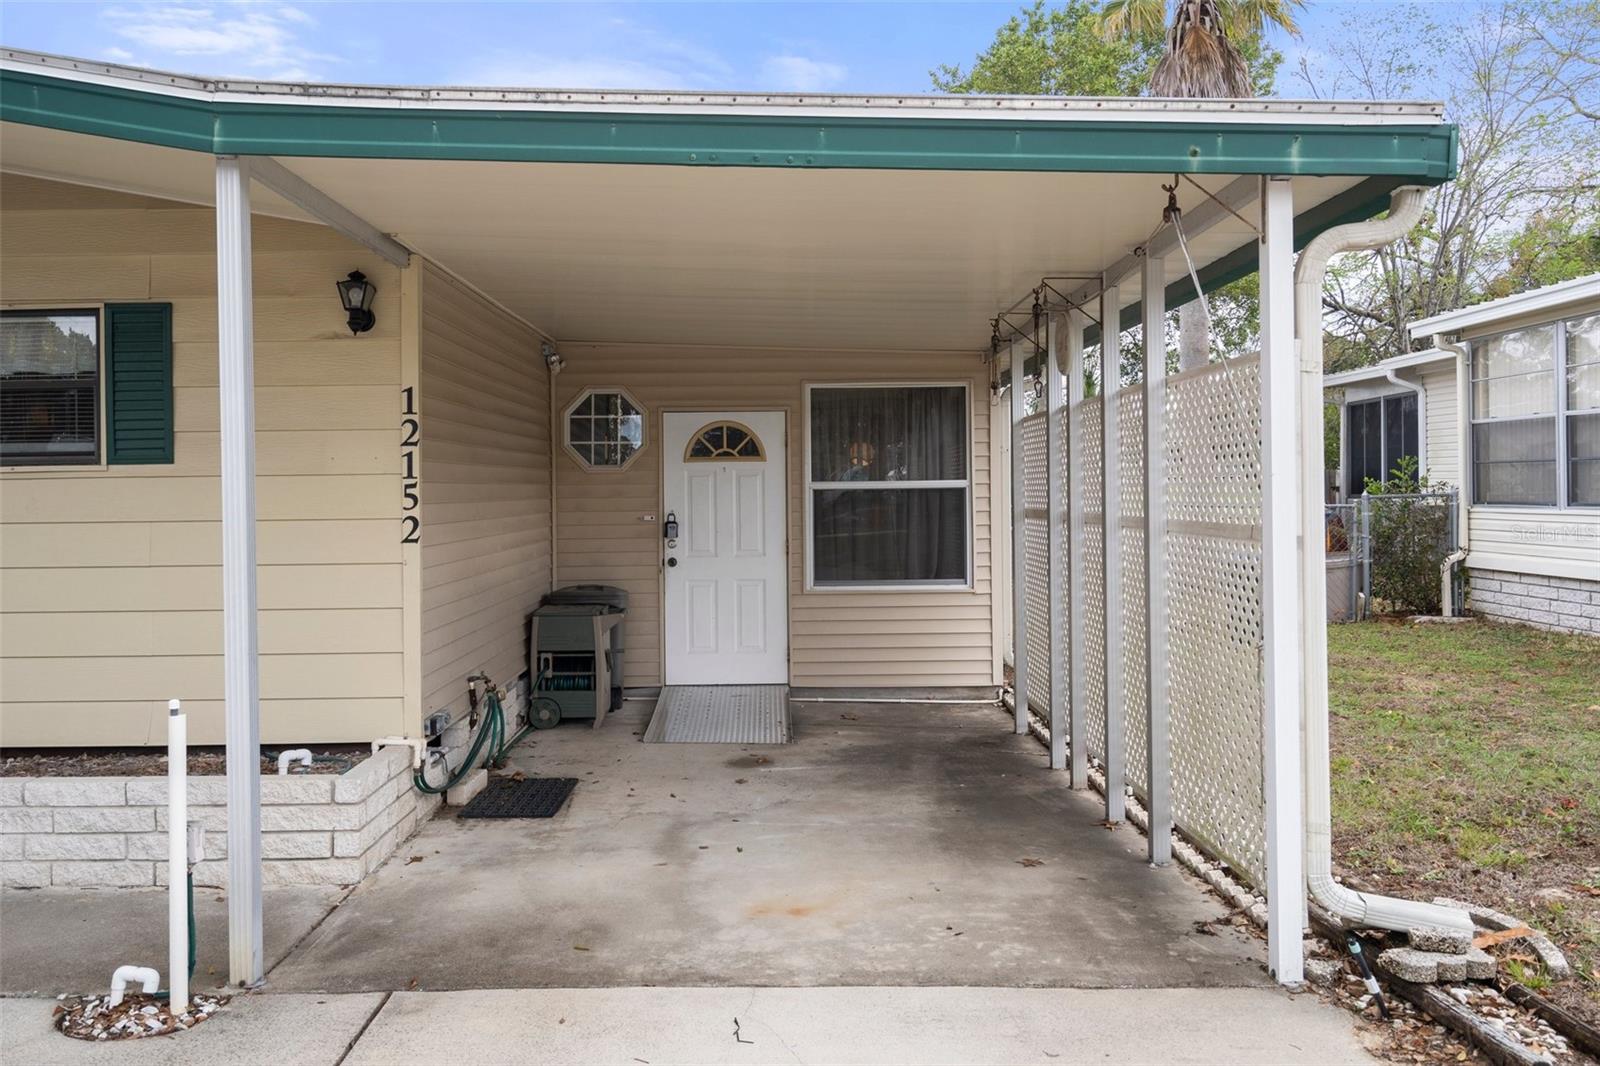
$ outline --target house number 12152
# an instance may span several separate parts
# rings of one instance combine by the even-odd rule
[[[417,450],[420,440],[420,424],[417,415],[414,385],[402,388],[403,407],[401,448],[403,499],[402,508],[403,512],[415,512],[419,504],[419,483],[416,472]],[[402,544],[420,543],[420,517],[414,513],[405,513],[402,517]]]

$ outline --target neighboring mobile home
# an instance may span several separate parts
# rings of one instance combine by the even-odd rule
[[[1272,971],[1291,981],[1300,973],[1302,764],[1313,796],[1327,794],[1319,553],[1297,554],[1299,529],[1321,504],[1296,437],[1321,431],[1295,365],[1294,248],[1375,239],[1420,211],[1420,189],[1454,176],[1456,140],[1438,105],[1382,102],[828,96],[405,88],[220,82],[9,50],[0,53],[0,295],[4,308],[0,729],[8,747],[157,743],[167,697],[186,699],[196,743],[228,741],[235,796],[255,797],[255,744],[419,738],[434,711],[466,722],[468,677],[483,672],[518,692],[528,614],[554,586],[602,582],[628,591],[625,681],[630,688],[737,683],[994,695],[1002,680],[1002,617],[1018,631],[1018,733],[1036,710],[1052,731],[1050,764],[1087,788],[1090,759],[1105,770],[1106,817],[1122,818],[1125,780],[1150,810],[1150,861],[1165,864],[1174,822],[1266,892]],[[1142,383],[1100,373],[1104,395],[1081,394],[1108,338],[1146,322],[1153,351],[1168,307],[1257,269],[1262,274],[1261,357],[1172,376],[1155,356]],[[230,894],[259,887],[259,830],[239,803],[229,810]],[[997,481],[1012,483],[1011,599],[996,581]],[[1024,379],[1047,379],[1042,413],[1023,418]],[[1390,212],[1358,234],[1343,226]]]
[[[1600,634],[1600,275],[1589,275],[1410,323],[1411,338],[1432,341],[1434,348],[1388,359],[1371,367],[1325,376],[1328,399],[1340,406],[1342,434],[1339,500],[1362,493],[1367,477],[1381,480],[1403,455],[1417,456],[1420,469],[1435,486],[1449,485],[1460,490],[1460,542],[1467,574],[1467,605],[1477,614],[1569,632]]]

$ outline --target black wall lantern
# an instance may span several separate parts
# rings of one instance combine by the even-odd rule
[[[354,335],[370,330],[375,323],[375,317],[370,308],[377,288],[358,270],[350,272],[347,279],[336,283],[342,304],[348,315],[348,325]]]

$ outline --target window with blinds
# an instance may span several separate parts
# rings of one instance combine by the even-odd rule
[[[0,314],[0,465],[93,464],[99,462],[100,326],[98,311],[91,310],[9,311]]]

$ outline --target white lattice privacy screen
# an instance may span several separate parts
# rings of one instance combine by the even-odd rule
[[[1147,656],[1145,607],[1144,410],[1144,390],[1142,384],[1123,387],[1117,394],[1121,516],[1118,524],[1122,555],[1122,665],[1126,780],[1137,797],[1146,799],[1148,771]]]
[[[1079,431],[1076,454],[1079,458],[1078,482],[1083,488],[1081,503],[1084,514],[1084,590],[1085,626],[1084,655],[1088,697],[1086,720],[1086,747],[1090,758],[1104,762],[1106,752],[1105,585],[1103,453],[1102,414],[1103,398],[1096,396],[1084,400],[1079,407]],[[1069,617],[1068,625],[1076,624]]]
[[[1049,609],[1049,526],[1047,471],[1047,414],[1042,411],[1023,419],[1025,538],[1025,589],[1028,651],[1027,696],[1030,707],[1047,718],[1050,705],[1051,675]]]
[[[1254,357],[1187,372],[1168,379],[1167,398],[1169,652],[1171,757],[1174,821],[1185,833],[1259,887],[1265,885],[1262,744],[1261,474],[1258,364]],[[1135,794],[1144,797],[1147,783],[1148,720],[1146,690],[1144,388],[1137,384],[1118,392],[1122,512],[1108,524],[1122,544],[1122,626],[1110,639],[1122,641],[1127,775]],[[1073,502],[1084,514],[1083,566],[1084,618],[1067,620],[1084,626],[1084,666],[1087,683],[1086,745],[1091,758],[1105,762],[1105,588],[1101,397],[1090,397],[1077,408],[1078,435],[1069,443],[1082,495]],[[1046,434],[1043,414],[1025,419],[1023,430],[1026,518],[1026,622],[1030,664],[1027,700],[1040,717],[1049,719],[1050,641],[1060,641],[1065,663],[1068,632],[1050,632]],[[1064,599],[1072,575],[1062,575]]]

